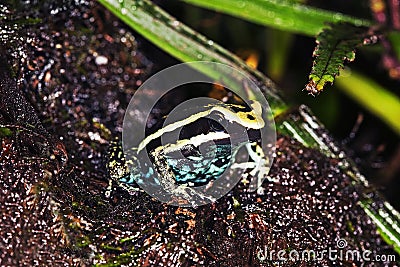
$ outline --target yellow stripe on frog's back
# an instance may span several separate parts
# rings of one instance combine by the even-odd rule
[[[139,144],[138,149],[138,153],[146,147],[151,141],[161,137],[164,133],[171,132],[177,129],[196,121],[201,118],[204,118],[209,115],[214,111],[217,111],[224,115],[224,118],[231,122],[235,122],[247,128],[254,129],[260,129],[264,127],[265,123],[262,117],[262,109],[261,104],[257,101],[253,101],[251,105],[252,110],[247,112],[241,111],[235,112],[225,106],[244,108],[240,105],[225,104],[223,105],[214,105],[209,109],[192,115],[183,120],[178,121],[167,125],[160,129],[154,133],[148,136]]]

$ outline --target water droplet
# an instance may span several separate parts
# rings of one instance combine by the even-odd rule
[[[292,19],[290,19],[286,21],[287,26],[289,26],[289,27],[294,25],[294,20]]]
[[[343,14],[339,13],[335,13],[333,17],[334,17],[335,20],[340,21],[338,20],[343,20]]]
[[[197,57],[198,59],[202,59],[203,57],[203,55],[202,54],[198,54]]]
[[[269,11],[268,10],[267,15],[269,18],[274,18],[275,17],[275,13],[273,11]]]
[[[127,9],[126,8],[122,8],[121,11],[122,14],[125,15],[127,14]]]
[[[240,8],[244,8],[246,6],[246,2],[244,1],[239,1],[237,4],[238,7]]]
[[[274,20],[275,24],[280,25],[284,24],[282,23],[282,19],[278,18],[277,18]]]
[[[134,11],[138,8],[134,5],[131,6],[132,11]]]
[[[59,13],[60,9],[56,9],[58,8],[52,10],[51,9],[50,14],[54,15],[58,13]]]
[[[104,56],[97,56],[95,59],[95,63],[98,65],[104,65],[108,63],[108,58]]]
[[[180,25],[180,22],[176,20],[172,22],[172,26],[177,27]]]
[[[208,40],[207,44],[208,42],[208,45],[212,46],[214,43],[212,40]]]

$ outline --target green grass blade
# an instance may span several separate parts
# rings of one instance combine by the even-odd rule
[[[367,26],[372,24],[370,21],[352,17],[337,12],[333,12],[311,7],[291,1],[283,0],[278,1],[274,0],[186,0],[181,1],[201,7],[221,12],[259,24],[290,32],[311,36],[315,36],[324,28],[326,23],[347,22],[359,26]]]
[[[393,31],[388,34],[388,38],[390,41],[395,54],[396,54],[398,60],[399,59],[400,61],[400,32],[398,31]]]
[[[246,72],[249,76],[253,77],[263,91],[272,110],[275,116],[279,114],[286,109],[286,105],[280,98],[274,83],[268,78],[259,72],[252,69],[248,66],[242,60],[212,41],[194,31],[190,28],[175,19],[154,4],[147,0],[126,0],[122,1],[114,0],[98,0],[102,4],[133,29],[160,48],[183,62],[198,61],[207,61],[223,63]],[[198,70],[213,78],[218,74],[206,69],[200,69]],[[234,87],[229,89],[235,90]]]
[[[365,200],[360,202],[360,204],[368,215],[371,218],[378,229],[378,231],[387,244],[391,245],[396,252],[400,255],[400,230],[398,217],[396,217],[397,211],[388,203],[384,201],[384,206],[377,208],[375,204],[369,200]]]
[[[284,78],[284,72],[288,62],[288,58],[290,55],[290,50],[292,47],[294,40],[294,35],[290,33],[270,28],[266,29],[269,39],[267,43],[268,49],[267,48],[268,54],[266,60],[266,72],[274,81],[279,82]]]
[[[336,78],[335,84],[346,94],[362,105],[373,114],[380,118],[390,126],[396,133],[400,135],[400,122],[399,118],[400,110],[400,99],[394,94],[382,87],[374,81],[363,75],[353,71],[351,71],[351,75],[349,72],[342,72],[340,76]]]

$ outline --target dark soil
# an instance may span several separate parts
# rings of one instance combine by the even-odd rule
[[[121,133],[124,112],[133,93],[147,77],[174,61],[130,30],[101,6],[92,2],[78,5],[66,3],[59,9],[50,4],[24,11],[30,14],[39,13],[44,21],[27,29],[35,42],[23,44],[28,55],[22,62],[10,55],[10,47],[2,47],[2,61],[12,65],[17,60],[19,83],[5,63],[0,69],[0,135],[1,141],[0,162],[0,198],[2,214],[0,221],[0,266],[86,266],[97,264],[140,266],[398,266],[394,263],[381,265],[359,261],[333,260],[325,258],[321,261],[279,263],[275,260],[260,262],[256,252],[278,250],[292,251],[336,249],[338,239],[347,239],[347,249],[370,250],[377,254],[395,254],[381,239],[374,225],[357,202],[362,199],[364,189],[353,186],[351,177],[337,167],[337,162],[284,136],[278,136],[276,158],[269,176],[280,179],[275,183],[263,182],[264,194],[247,193],[240,184],[227,195],[211,205],[185,209],[162,204],[143,193],[129,194],[121,188],[115,188],[109,199],[105,194],[109,178],[105,167],[107,146],[110,140]],[[107,58],[106,65],[95,63],[98,56]]]

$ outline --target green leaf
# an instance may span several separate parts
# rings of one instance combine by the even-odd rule
[[[316,36],[325,27],[327,23],[347,22],[355,25],[362,26],[367,26],[373,24],[369,21],[356,18],[339,13],[311,7],[291,1],[285,0],[230,0],[182,0],[185,2],[198,6],[228,14],[259,24],[290,32],[302,34],[310,36]]]
[[[253,78],[257,84],[263,91],[271,109],[275,116],[286,110],[287,106],[281,99],[275,84],[261,73],[256,70],[251,69],[248,65],[239,58],[217,44],[196,32],[182,23],[178,21],[163,10],[147,0],[100,0],[99,2],[107,8],[133,29],[160,48],[183,62],[198,61],[207,61],[223,63],[242,70],[248,75]],[[218,79],[219,74],[212,70],[202,69],[200,71],[212,78]],[[235,91],[235,88],[229,88]]]
[[[310,94],[315,95],[322,91],[327,83],[331,83],[332,84],[335,78],[339,74],[339,70],[343,68],[346,61],[352,62],[355,57],[355,48],[363,44],[368,36],[368,28],[355,26],[347,23],[341,23],[330,26],[320,33],[317,38],[317,45],[314,51],[314,63],[309,78],[309,82],[305,88]]]
[[[294,40],[294,35],[288,32],[284,32],[279,30],[272,29],[268,29],[268,37],[269,39],[267,43],[268,49],[268,59],[266,63],[267,67],[266,73],[275,81],[279,82],[283,77],[290,53],[290,48],[291,50]]]
[[[400,32],[398,31],[391,31],[393,32],[389,32],[388,37],[392,45],[392,47],[398,59],[400,60]]]
[[[394,94],[369,78],[361,74],[354,71],[344,71],[336,80],[337,87],[350,97],[365,107],[370,112],[384,121],[400,136],[400,122],[399,118],[400,110],[400,99]]]
[[[8,128],[6,127],[0,126],[0,138],[7,137],[12,135],[12,131]]]
[[[370,199],[365,199],[367,200],[363,200],[359,203],[377,227],[379,233],[386,243],[392,246],[395,251],[400,255],[400,221],[399,214],[388,202],[384,201],[382,205],[378,205]]]

